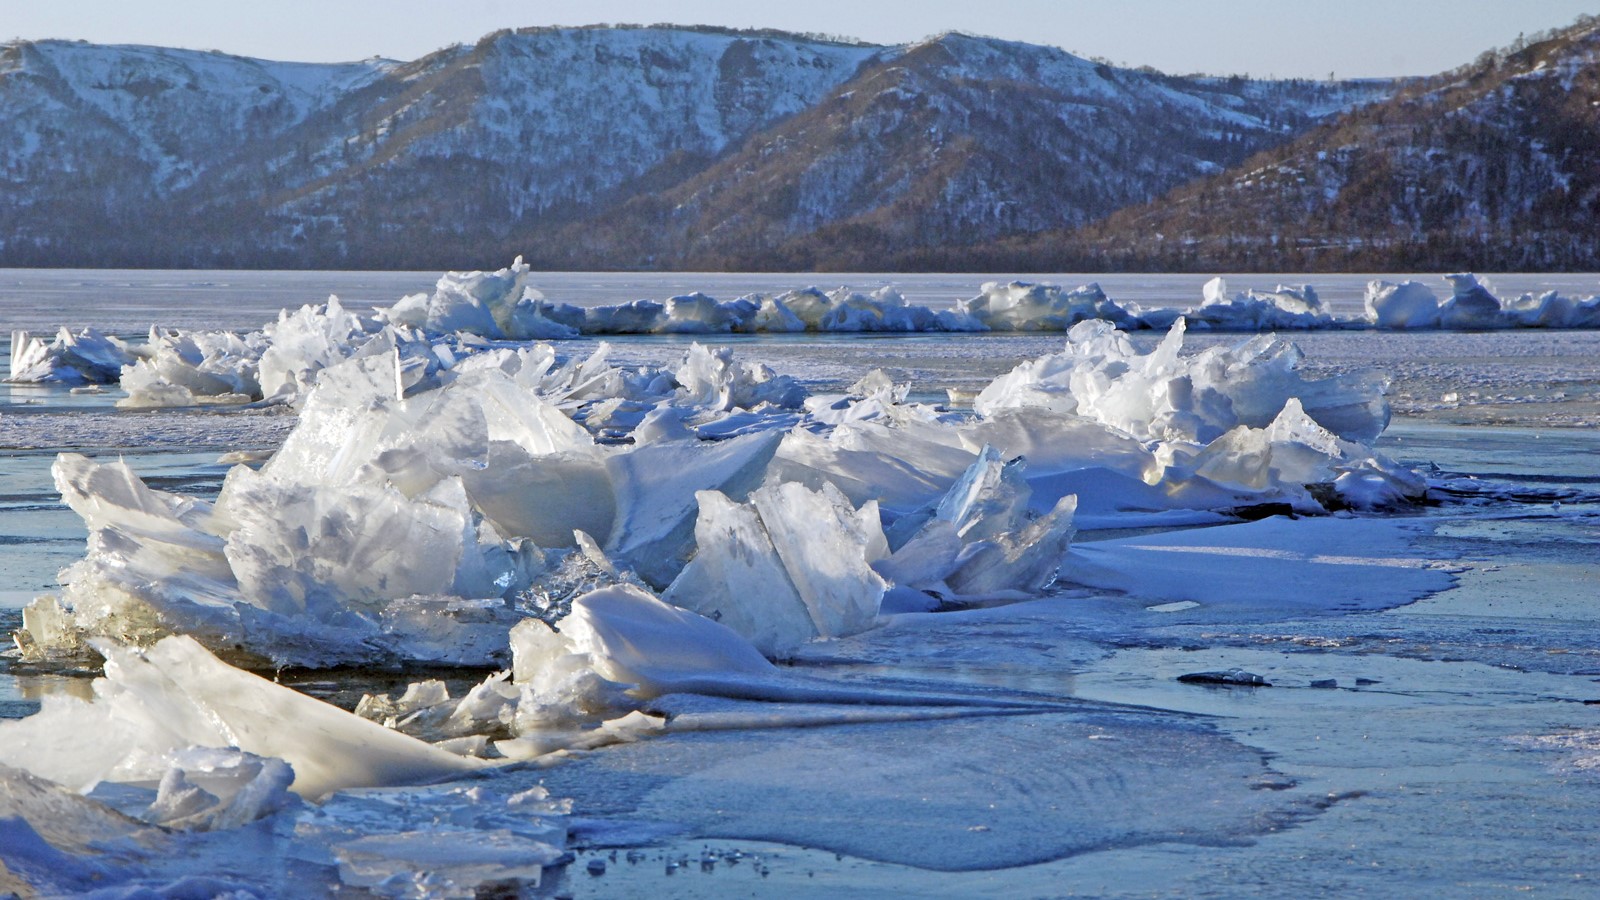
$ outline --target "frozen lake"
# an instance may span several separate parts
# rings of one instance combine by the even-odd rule
[[[556,766],[522,766],[392,799],[465,822],[482,800],[539,786],[573,802],[568,821],[576,862],[549,870],[542,893],[581,896],[877,896],[1160,895],[1281,896],[1286,894],[1481,895],[1521,890],[1578,897],[1600,873],[1592,838],[1600,803],[1600,357],[1600,332],[1519,331],[1490,333],[1321,332],[1293,336],[1314,376],[1383,369],[1397,416],[1377,449],[1462,488],[1410,513],[1288,519],[1201,529],[1082,533],[1068,563],[1114,571],[1097,586],[1067,585],[1039,600],[897,617],[882,628],[806,646],[786,670],[848,688],[910,690],[1018,704],[1022,712],[841,717],[814,704],[768,705],[684,695],[660,701],[680,721],[729,722],[576,754]],[[214,498],[227,471],[222,453],[273,451],[295,423],[293,415],[267,409],[118,411],[118,390],[76,394],[60,386],[0,386],[0,625],[17,628],[22,604],[55,587],[55,572],[84,556],[84,523],[61,503],[49,470],[58,451],[125,459],[152,487],[186,496]],[[430,289],[434,273],[1,271],[0,316],[9,327],[43,332],[67,324],[138,336],[150,326],[248,329],[333,292],[353,307]],[[1061,335],[731,336],[714,340],[822,392],[840,390],[876,367],[912,384],[911,399],[939,403],[1062,346]],[[985,275],[743,275],[549,273],[537,282],[550,299],[592,306],[701,290],[717,298],[807,286],[898,287],[911,301],[936,305],[974,294]],[[49,694],[87,694],[86,675],[21,669],[0,658],[0,717],[30,716]],[[1110,296],[1154,307],[1194,304],[1204,277],[1045,275],[1059,284],[1098,281]],[[349,708],[366,691],[394,691],[408,679],[387,672],[288,673],[287,682]],[[1231,288],[1311,282],[1338,313],[1357,311],[1368,276],[1229,276]],[[1585,297],[1600,292],[1597,276],[1490,275],[1501,294],[1551,290]],[[617,362],[660,365],[682,358],[691,338],[613,338]],[[1178,675],[1237,667],[1263,676],[1271,688],[1181,684]],[[258,860],[232,859],[230,876],[332,862],[276,859],[265,849]],[[383,796],[328,801],[331,820],[361,823]],[[1237,336],[1192,336],[1189,350],[1239,342]],[[595,342],[581,339],[557,349],[581,357]]]

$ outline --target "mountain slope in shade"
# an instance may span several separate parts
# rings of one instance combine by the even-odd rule
[[[1181,78],[1089,62],[1052,48],[951,34],[909,47],[868,46],[777,33],[656,26],[505,31],[410,62],[377,60],[341,65],[271,63],[214,53],[48,41],[0,46],[0,265],[495,266],[518,252],[546,267],[828,267],[936,263],[938,247],[979,247],[997,237],[1080,225],[1231,165],[1354,106],[1386,97],[1394,85]]]
[[[1591,18],[1530,44],[1484,54],[1471,66],[1409,86],[1387,102],[1373,104],[1252,159],[1238,169],[1191,185],[1148,205],[1128,209],[1077,233],[1034,236],[994,248],[990,262],[1045,257],[1057,265],[1141,269],[1402,271],[1475,267],[1481,270],[1600,270],[1600,55],[1600,21]]]
[[[1096,64],[1058,49],[950,34],[876,61],[820,104],[746,141],[744,147],[671,189],[635,199],[621,209],[622,228],[599,232],[589,222],[556,238],[554,245],[573,249],[572,265],[621,258],[625,264],[723,268],[870,268],[944,244],[971,245],[1001,235],[1083,224],[1235,163],[1264,147],[1279,143],[1333,113],[1387,94],[1390,83],[1255,82],[1243,79],[1181,78]]]

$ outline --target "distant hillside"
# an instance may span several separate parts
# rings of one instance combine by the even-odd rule
[[[637,197],[564,230],[547,247],[555,262],[583,268],[603,263],[688,268],[869,269],[920,255],[920,267],[940,267],[929,251],[946,244],[973,245],[1004,235],[1080,225],[1237,163],[1264,147],[1276,145],[1336,112],[1388,93],[1388,83],[1333,84],[1180,78],[1101,65],[1056,49],[952,34],[877,57],[812,107],[748,138],[742,146],[668,188]]]
[[[342,65],[272,63],[215,53],[49,41],[0,45],[0,265],[69,265],[431,268],[500,265],[517,252],[545,268],[811,268],[952,267],[996,239],[1082,225],[1228,167],[1348,110],[1389,96],[1393,84],[1184,78],[1095,64],[1056,49],[956,35],[906,47],[879,47],[763,31],[621,27],[505,31],[410,62],[378,60]]]
[[[1600,20],[1588,18],[1567,29],[1522,45],[1487,53],[1463,69],[1407,86],[1386,102],[1371,104],[1250,159],[1238,168],[1184,187],[1152,203],[1130,208],[1075,233],[1049,233],[1001,242],[984,254],[986,264],[1000,266],[1022,260],[1043,269],[1409,271],[1472,267],[1482,270],[1600,270]]]

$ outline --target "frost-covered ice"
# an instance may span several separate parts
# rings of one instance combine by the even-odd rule
[[[1600,296],[1581,299],[1566,297],[1552,291],[1538,295],[1524,294],[1514,298],[1500,298],[1471,273],[1445,275],[1452,288],[1449,297],[1440,298],[1428,285],[1412,281],[1397,283],[1374,281],[1369,285],[1365,300],[1367,321],[1382,329],[1464,329],[1493,330],[1511,328],[1600,328]]]

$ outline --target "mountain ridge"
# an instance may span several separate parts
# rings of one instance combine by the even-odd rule
[[[1193,183],[1149,204],[1127,208],[1083,229],[1028,236],[989,249],[989,262],[1044,257],[1068,267],[1209,270],[1276,268],[1281,270],[1410,271],[1472,269],[1600,271],[1600,138],[1600,17],[1586,17],[1566,28],[1481,55],[1471,64],[1406,86],[1390,99],[1361,108],[1248,160],[1239,169]]]
[[[1340,112],[1388,97],[1396,83],[1279,81],[1179,76],[1114,67],[1053,48],[950,32],[908,45],[881,46],[763,30],[629,26],[504,30],[409,61],[376,59],[336,64],[279,63],[213,52],[53,41],[0,44],[0,265],[77,265],[413,268],[493,266],[518,253],[545,268],[835,268],[896,260],[960,260],[999,240],[1089,224],[1295,137]]]

